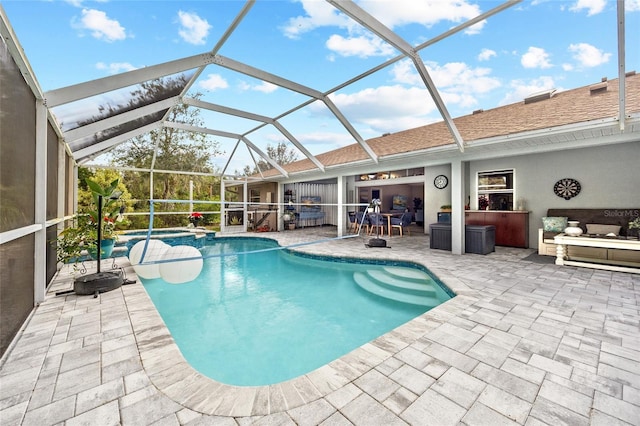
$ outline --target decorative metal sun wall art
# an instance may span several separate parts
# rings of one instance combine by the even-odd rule
[[[571,199],[579,194],[581,190],[581,185],[577,180],[570,178],[564,178],[557,181],[554,186],[554,193],[558,196],[567,200]]]

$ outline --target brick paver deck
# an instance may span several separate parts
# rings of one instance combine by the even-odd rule
[[[408,260],[425,265],[459,296],[333,362],[302,377],[276,385],[260,387],[238,387],[223,385],[198,374],[185,362],[140,282],[98,296],[54,295],[57,290],[71,288],[71,277],[63,269],[43,303],[38,307],[0,369],[0,424],[5,425],[117,425],[179,424],[260,425],[437,425],[640,424],[640,275],[559,266],[523,260],[535,250],[498,247],[493,254],[457,256],[428,248],[428,238],[414,233],[410,236],[388,238],[389,248],[365,248],[366,237],[301,246],[297,249],[336,256],[361,256]],[[310,233],[294,231],[261,235],[279,239],[283,245],[305,240]],[[129,278],[135,278],[131,267],[125,267]]]

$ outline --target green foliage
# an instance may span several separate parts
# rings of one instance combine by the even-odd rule
[[[294,148],[289,148],[289,144],[286,142],[280,142],[275,146],[268,144],[266,148],[266,153],[268,157],[274,160],[277,164],[282,165],[292,163],[298,160],[297,152]],[[271,164],[261,158],[254,167],[246,166],[243,170],[243,174],[247,176],[258,174],[260,170],[265,171],[273,168]]]
[[[189,200],[189,180],[194,182],[193,199],[207,201],[219,201],[220,178],[213,176],[217,171],[211,159],[222,154],[219,143],[210,136],[199,132],[191,132],[167,127],[163,127],[132,139],[120,145],[110,152],[113,165],[136,169],[146,169],[153,167],[154,194],[150,194],[150,176],[149,172],[133,171],[120,172],[103,170],[92,171],[81,169],[79,189],[79,210],[85,212],[90,211],[92,195],[85,182],[87,177],[106,187],[116,178],[121,177],[117,190],[124,192],[122,198],[127,212],[147,212],[150,207],[147,200],[151,198]],[[125,105],[106,105],[100,109],[100,117],[92,117],[93,121],[107,117],[181,93],[187,82],[184,75],[154,80],[140,84],[131,93],[131,100]],[[167,204],[158,202],[154,207],[156,211],[165,212],[176,211],[176,215],[154,215],[154,226],[161,227],[186,226],[189,218],[184,212],[189,208],[183,203]],[[203,125],[199,109],[183,104],[178,104],[168,112],[167,120],[198,127]],[[129,228],[148,228],[149,217],[144,215],[127,216]],[[220,210],[218,205],[206,204],[196,208],[205,214],[204,223],[214,223],[213,216],[207,212]],[[165,173],[161,170],[205,172],[205,175],[192,176],[175,173]],[[122,133],[125,129],[114,129],[114,133]],[[191,97],[198,99],[203,95],[198,93]],[[122,185],[125,180],[128,186]],[[219,216],[215,215],[216,223]]]
[[[80,168],[78,174],[79,178],[78,189],[78,211],[82,214],[88,214],[95,220],[97,220],[97,189],[103,196],[108,197],[115,192],[119,193],[118,201],[110,200],[103,201],[103,208],[110,218],[114,218],[117,214],[122,206],[124,206],[124,213],[133,211],[133,206],[132,197],[119,172],[111,169],[98,169],[94,171],[88,169]],[[126,220],[118,224],[119,227],[124,229],[128,224]],[[83,182],[80,181],[80,177],[83,177]],[[112,186],[116,182],[115,188]]]
[[[56,247],[57,261],[65,263],[78,261],[83,250],[96,250],[98,241],[99,205],[100,196],[102,196],[102,218],[101,239],[112,239],[117,238],[115,231],[115,224],[121,207],[117,202],[120,193],[118,189],[120,185],[119,177],[106,185],[102,185],[97,181],[86,177],[85,184],[89,191],[89,196],[93,201],[91,205],[86,207],[86,214],[81,214],[74,220],[73,224],[62,231],[57,238],[55,242]]]
[[[222,154],[219,142],[212,140],[211,136],[197,132],[190,132],[168,127],[164,127],[132,139],[112,151],[112,162],[119,166],[141,169],[147,169],[153,164],[154,191],[150,196],[150,176],[148,172],[131,171],[123,172],[123,177],[134,200],[141,200],[130,204],[134,211],[149,211],[148,198],[189,200],[189,180],[194,182],[193,198],[197,200],[216,201],[220,199],[219,194],[220,181],[218,177],[213,176],[217,171],[211,159]],[[176,215],[154,215],[154,226],[163,227],[186,226],[188,222],[188,215],[177,212],[184,212],[189,208],[183,203],[157,203],[153,208],[159,212],[176,212]],[[199,109],[190,107],[185,104],[178,104],[169,113],[168,120],[198,127],[203,125]],[[163,92],[166,81],[155,80],[144,84],[132,95],[140,99],[154,97]],[[149,216],[130,216],[131,228],[147,228]],[[213,222],[206,212],[219,210],[219,206],[209,204],[196,209],[205,213],[205,222]],[[192,171],[212,174],[195,176],[161,171],[164,170]],[[194,98],[199,99],[202,94],[195,94]],[[178,81],[177,87],[183,83]]]

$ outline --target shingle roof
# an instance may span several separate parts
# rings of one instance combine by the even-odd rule
[[[579,123],[618,117],[619,95],[618,79],[613,79],[601,84],[605,89],[591,91],[592,85],[556,93],[548,99],[530,103],[520,102],[456,118],[454,122],[465,143],[471,144],[475,141],[485,139]],[[455,144],[454,139],[443,121],[370,139],[366,141],[374,152],[381,157]],[[367,154],[357,143],[317,155],[315,157],[327,167],[368,160]],[[633,74],[626,77],[626,114],[640,112],[640,74]],[[290,173],[314,170],[315,166],[310,160],[306,159],[283,166]],[[264,176],[275,176],[279,174],[275,169],[265,171]]]

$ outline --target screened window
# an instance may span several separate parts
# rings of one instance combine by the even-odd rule
[[[494,210],[513,210],[515,194],[515,173],[513,169],[478,172],[477,178],[478,198],[478,205],[479,209],[483,209]]]

